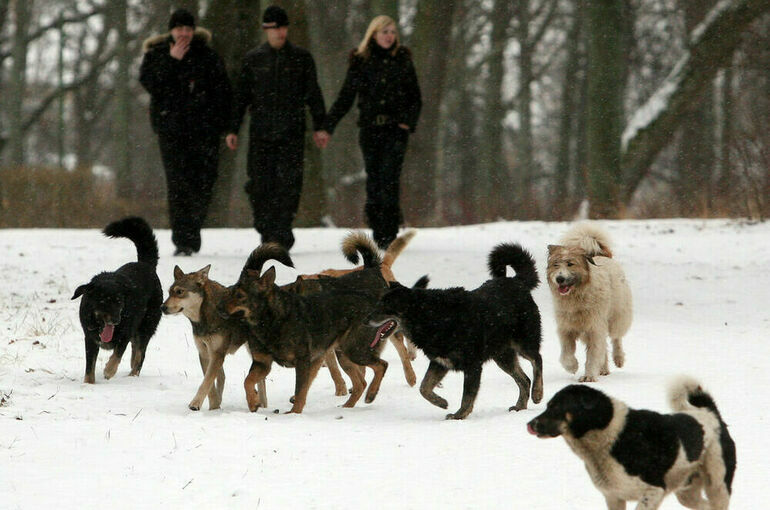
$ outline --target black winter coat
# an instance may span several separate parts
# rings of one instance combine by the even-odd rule
[[[246,108],[250,110],[250,138],[255,139],[273,141],[294,139],[304,136],[306,125],[305,105],[309,106],[315,131],[321,129],[325,113],[325,105],[318,82],[314,60],[308,51],[294,45],[287,41],[281,49],[276,50],[266,43],[250,51],[245,56],[236,89],[234,115],[230,126],[230,133],[238,133]]]
[[[173,40],[169,34],[152,37],[144,42],[144,56],[139,73],[139,80],[150,95],[150,122],[155,133],[173,135],[180,132],[195,136],[217,136],[226,131],[232,104],[232,91],[223,60],[209,45],[212,33],[201,27],[195,29],[190,48],[181,60],[174,59],[169,53],[170,45]]]
[[[143,45],[145,52],[140,71],[140,82],[151,95],[150,112],[151,124],[156,133],[166,134],[185,133],[195,136],[209,136],[220,135],[226,131],[232,104],[232,90],[222,59],[209,45],[211,34],[206,29],[196,28],[189,50],[180,61],[169,55],[171,36],[167,34],[147,39]]]
[[[411,57],[411,53],[406,47],[399,47],[394,56],[390,50],[384,50],[372,41],[368,59],[351,52],[350,63],[345,80],[338,96],[326,117],[325,129],[332,133],[337,124],[351,108],[357,94],[359,112],[358,127],[367,127],[384,123],[393,124],[403,123],[409,126],[413,133],[416,127],[421,107],[421,94]]]

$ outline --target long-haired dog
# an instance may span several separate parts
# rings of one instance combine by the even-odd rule
[[[380,269],[384,279],[390,283],[397,281],[392,270],[392,265],[416,234],[416,230],[410,229],[393,240],[383,254]],[[389,337],[391,343],[398,353],[406,381],[411,386],[416,385],[416,376],[411,362],[416,358],[415,346],[399,332]],[[358,264],[359,260],[357,245],[358,239],[355,234],[344,237],[342,245],[342,252],[346,259],[353,264]],[[316,279],[324,277],[340,277],[364,269],[363,264],[351,269],[327,269],[315,274],[305,274],[300,277],[304,279]]]
[[[72,295],[73,300],[82,296],[79,313],[81,325],[84,330],[86,362],[84,382],[94,384],[95,365],[100,348],[114,351],[104,368],[105,380],[114,377],[129,341],[132,345],[131,368],[130,376],[139,376],[144,361],[147,345],[155,332],[161,316],[162,289],[156,273],[158,258],[158,248],[156,239],[151,228],[143,218],[129,217],[107,225],[103,231],[106,236],[127,238],[135,244],[137,252],[137,261],[126,264],[112,272],[103,272],[94,276],[89,283],[78,286]]]
[[[275,285],[276,270],[273,266],[263,273],[250,269],[253,261],[251,256],[239,279],[220,309],[225,314],[246,320],[254,338],[258,339],[258,351],[262,357],[254,359],[244,385],[249,386],[267,377],[273,360],[283,366],[295,368],[296,379],[293,406],[289,413],[301,413],[305,405],[309,388],[330,349],[336,348],[342,367],[353,382],[353,391],[344,407],[352,407],[361,395],[365,386],[359,366],[368,366],[374,370],[375,376],[366,395],[367,403],[374,400],[388,365],[386,361],[379,358],[379,347],[369,342],[373,335],[373,327],[366,336],[359,334],[365,317],[388,287],[380,271],[381,258],[367,237],[359,233],[356,244],[364,260],[365,269],[337,278],[304,281],[300,277],[293,287]],[[310,292],[303,288],[306,284],[313,286]],[[256,259],[259,249],[253,255]]]
[[[539,352],[541,341],[541,326],[539,310],[530,293],[538,285],[539,279],[533,257],[518,244],[500,244],[489,253],[488,266],[492,278],[476,289],[469,291],[462,288],[444,289],[412,289],[396,284],[391,284],[392,289],[382,298],[370,315],[370,324],[378,327],[378,335],[402,330],[431,361],[420,387],[421,395],[437,407],[447,409],[448,402],[433,392],[449,370],[463,371],[464,379],[461,407],[454,413],[447,415],[447,419],[463,419],[471,413],[479,389],[483,364],[491,359],[516,382],[519,389],[518,401],[510,410],[526,409],[530,394],[530,380],[518,363],[519,355],[529,360],[533,367],[532,399],[536,404],[543,397],[542,359]],[[510,266],[517,272],[514,277],[506,277],[506,266]]]
[[[585,374],[580,378],[580,382],[596,382],[599,375],[609,375],[609,367],[606,340],[608,336],[612,339],[613,361],[617,367],[622,367],[625,360],[622,339],[630,327],[632,319],[632,300],[631,291],[621,266],[613,257],[608,235],[596,223],[584,222],[574,226],[563,237],[560,245],[548,245],[547,278],[553,300],[558,334],[561,345],[560,363],[568,372],[575,373],[579,367],[575,354],[577,340],[582,340],[586,346]]]
[[[236,352],[244,343],[248,343],[250,335],[248,327],[239,320],[222,317],[217,311],[217,307],[227,294],[227,288],[209,278],[210,264],[196,272],[185,273],[176,265],[174,269],[174,280],[169,289],[168,297],[161,307],[164,314],[172,315],[181,313],[190,321],[202,371],[204,376],[196,394],[188,406],[191,410],[199,411],[205,398],[209,399],[209,409],[216,409],[220,407],[225,383],[224,360],[226,355]],[[266,383],[262,379],[258,386],[258,393],[255,398],[250,391],[246,392],[249,406],[267,407]]]
[[[674,414],[661,414],[652,411],[632,409],[622,402],[586,385],[570,385],[556,393],[547,404],[546,410],[527,424],[529,432],[542,438],[563,437],[572,450],[583,460],[593,483],[604,495],[609,510],[624,510],[628,500],[640,501],[636,509],[657,509],[667,494],[674,492],[682,505],[688,508],[718,510],[728,509],[736,461],[735,445],[712,397],[693,379],[681,378],[670,386],[669,401]],[[702,498],[703,491],[708,501]]]

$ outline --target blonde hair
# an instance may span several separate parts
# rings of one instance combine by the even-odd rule
[[[371,41],[375,33],[385,28],[390,25],[393,25],[396,29],[396,36],[391,53],[395,55],[396,52],[400,45],[400,40],[395,20],[386,15],[379,15],[372,20],[369,25],[363,38],[355,51],[355,55],[367,58],[370,52],[370,47]]]

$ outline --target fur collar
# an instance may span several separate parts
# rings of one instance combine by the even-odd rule
[[[142,47],[144,53],[156,46],[167,41],[170,36],[170,32],[150,37],[144,41]],[[212,38],[211,32],[207,29],[200,27],[196,27],[193,36],[193,42],[197,41],[207,45],[209,44]]]

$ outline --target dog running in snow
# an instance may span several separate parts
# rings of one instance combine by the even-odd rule
[[[380,268],[383,278],[389,283],[397,281],[392,270],[392,265],[416,234],[416,230],[410,229],[405,232],[392,241],[383,254]],[[416,358],[415,346],[399,332],[389,337],[391,343],[398,353],[406,381],[411,386],[416,385],[416,376],[411,362]],[[305,274],[300,277],[305,280],[327,277],[340,277],[363,269],[365,265],[359,265],[352,269],[327,269],[315,274]],[[357,265],[359,260],[355,234],[347,236],[342,242],[342,253],[348,261]],[[333,370],[332,366],[327,362],[328,367]],[[334,357],[332,363],[336,362]]]
[[[530,380],[520,366],[519,355],[529,360],[533,367],[532,400],[537,404],[543,397],[542,360],[539,352],[541,341],[541,324],[539,310],[531,295],[539,280],[534,260],[530,254],[517,244],[500,244],[489,253],[488,266],[492,278],[476,289],[469,291],[462,288],[442,289],[412,289],[394,283],[369,316],[370,324],[378,328],[377,336],[402,331],[429,358],[430,364],[420,386],[420,392],[429,402],[443,409],[448,408],[448,402],[433,392],[449,370],[463,371],[464,379],[461,407],[454,413],[447,415],[447,419],[463,419],[471,413],[479,389],[483,364],[492,358],[503,371],[512,376],[519,389],[518,401],[510,410],[526,409],[530,394]],[[506,266],[510,266],[517,272],[514,277],[506,277]]]
[[[223,313],[246,321],[258,343],[259,358],[255,357],[245,383],[248,387],[267,377],[273,360],[282,366],[295,368],[296,382],[291,413],[301,413],[304,408],[309,388],[328,352],[335,348],[343,369],[353,382],[353,390],[344,407],[353,407],[366,386],[359,366],[369,366],[376,373],[367,391],[366,402],[372,402],[376,396],[388,364],[378,356],[380,347],[369,343],[375,330],[365,325],[363,320],[388,287],[380,271],[381,259],[371,240],[362,234],[355,234],[355,243],[364,261],[364,269],[336,278],[326,278],[318,280],[303,280],[300,276],[293,285],[280,287],[275,284],[276,270],[273,266],[261,274],[254,261],[260,259],[261,246],[254,252],[247,262],[238,281],[220,308]],[[362,327],[370,331],[365,335],[361,335]],[[313,286],[309,293],[305,286]]]
[[[573,226],[563,237],[560,245],[548,245],[547,279],[553,300],[558,334],[561,346],[560,362],[567,371],[574,374],[578,369],[578,362],[575,356],[577,340],[582,340],[586,346],[585,374],[580,378],[580,382],[596,382],[599,375],[610,374],[606,341],[608,335],[612,341],[612,354],[615,365],[620,368],[625,362],[622,339],[630,327],[632,319],[632,299],[631,292],[621,265],[614,259],[607,233],[594,223],[584,222]]]
[[[112,238],[127,238],[135,244],[137,252],[137,262],[128,263],[112,272],[102,272],[93,277],[89,283],[78,286],[72,295],[73,300],[82,296],[79,312],[80,322],[84,332],[86,361],[84,382],[93,384],[95,380],[95,366],[100,348],[114,351],[104,368],[105,380],[114,377],[129,341],[132,346],[131,367],[130,376],[139,376],[144,361],[147,345],[155,332],[161,316],[162,289],[156,271],[158,259],[158,248],[156,239],[151,228],[143,218],[129,217],[106,225],[103,234]]]
[[[727,510],[729,503],[736,464],[735,445],[712,397],[694,379],[683,377],[673,383],[669,390],[669,401],[674,414],[661,414],[652,411],[632,409],[622,402],[586,385],[570,385],[556,393],[547,404],[546,410],[527,424],[528,432],[542,438],[563,437],[574,453],[583,460],[593,483],[604,496],[609,510],[625,510],[627,501],[639,501],[637,509],[656,510],[666,495],[674,492],[683,506],[694,509]],[[708,502],[701,496],[704,491]]]
[[[176,265],[173,272],[174,280],[169,289],[168,297],[161,307],[164,314],[172,315],[181,313],[188,318],[192,326],[193,335],[204,377],[194,397],[187,407],[195,411],[201,409],[204,399],[208,396],[209,410],[218,409],[221,405],[225,379],[223,364],[226,354],[233,354],[244,344],[248,344],[251,351],[249,328],[242,321],[223,317],[217,312],[217,307],[227,294],[227,288],[209,278],[210,264],[198,271],[186,274]],[[258,392],[256,396],[246,390],[248,407],[256,406],[267,407],[266,383],[262,380],[258,385]]]

